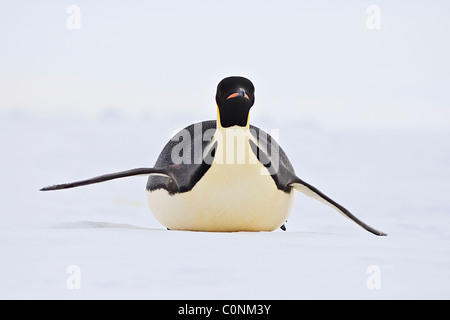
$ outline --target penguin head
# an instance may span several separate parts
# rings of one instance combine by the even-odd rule
[[[255,98],[254,95],[254,87],[251,81],[243,77],[235,76],[224,78],[217,86],[216,100],[218,108],[218,121],[220,126],[226,128],[236,126],[246,127],[248,124],[249,112],[254,103]]]

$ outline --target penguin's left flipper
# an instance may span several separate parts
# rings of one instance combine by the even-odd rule
[[[103,175],[88,179],[69,183],[59,184],[45,187],[39,190],[42,191],[48,191],[64,189],[77,187],[106,181],[121,178],[132,176],[141,175],[149,175],[153,174],[166,176],[172,179],[172,181],[175,181],[173,174],[169,168],[137,168],[134,169]]]
[[[347,218],[353,221],[359,225],[366,230],[378,236],[387,236],[387,234],[376,229],[368,225],[356,217],[349,211],[344,207],[330,198],[319,190],[313,186],[305,182],[299,178],[295,177],[294,181],[289,184],[297,190],[308,196],[321,202],[333,208],[343,215]]]

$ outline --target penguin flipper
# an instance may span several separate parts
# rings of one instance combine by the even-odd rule
[[[267,152],[263,150],[252,141],[250,139],[249,141],[251,148],[257,158],[268,170],[278,188],[286,192],[290,192],[292,187],[306,195],[323,203],[333,208],[343,215],[347,218],[353,221],[368,231],[378,236],[387,236],[387,234],[371,227],[357,218],[344,207],[327,196],[318,189],[302,180],[295,175],[293,168],[283,150],[275,143],[275,150],[279,149],[277,154],[272,151],[272,156],[269,156]],[[272,161],[273,159],[277,159],[278,155],[278,161]],[[273,164],[278,164],[274,166]]]
[[[77,187],[106,181],[126,177],[140,175],[149,175],[154,174],[166,176],[173,179],[173,178],[169,170],[165,168],[137,168],[128,170],[99,176],[84,180],[69,183],[59,184],[45,187],[39,190],[42,191],[48,191],[64,189]]]
[[[347,218],[353,221],[366,230],[378,236],[387,236],[387,234],[373,228],[357,218],[344,207],[327,196],[319,190],[313,186],[305,182],[299,178],[295,176],[295,180],[289,184],[297,190],[308,196],[325,204],[333,208]]]

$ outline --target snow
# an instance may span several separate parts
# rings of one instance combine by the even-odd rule
[[[388,233],[388,237],[375,237],[323,204],[298,194],[286,231],[223,233],[168,231],[153,218],[147,206],[145,196],[146,177],[133,177],[75,189],[52,192],[38,192],[41,187],[131,168],[153,165],[159,152],[175,129],[199,120],[187,117],[178,119],[144,117],[140,119],[114,114],[89,120],[66,117],[47,118],[26,112],[9,112],[0,115],[2,156],[0,160],[1,179],[0,230],[0,298],[5,299],[130,299],[450,299],[450,199],[448,195],[450,176],[450,133],[431,132],[380,130],[330,130],[313,124],[301,128],[295,121],[281,123],[255,119],[254,124],[264,128],[279,127],[281,143],[301,178],[317,187],[352,211],[359,218],[374,227]],[[69,289],[67,282],[72,275],[66,272],[70,266],[79,266],[79,289]],[[378,276],[380,287],[371,289],[368,285],[373,276]],[[378,270],[378,275],[367,271]]]

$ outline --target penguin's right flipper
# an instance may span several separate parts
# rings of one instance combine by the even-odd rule
[[[307,183],[299,178],[295,176],[295,180],[290,183],[290,186],[294,187],[296,190],[333,208],[347,218],[353,221],[366,230],[378,236],[387,236],[387,234],[372,227],[368,225],[359,219],[355,216],[348,210],[344,207],[329,197],[313,186]]]
[[[353,221],[366,230],[378,236],[386,236],[387,234],[373,228],[357,218],[350,211],[326,195],[315,187],[305,182],[295,175],[293,168],[286,156],[279,146],[278,161],[272,161],[267,152],[258,147],[252,140],[249,140],[251,148],[257,158],[268,170],[278,188],[286,192],[290,192],[293,187],[307,196],[319,201],[333,208],[347,218]],[[276,159],[276,156],[271,158]]]
[[[103,175],[88,179],[69,183],[59,184],[45,187],[39,190],[42,191],[48,191],[64,189],[77,187],[106,181],[126,177],[140,175],[153,175],[151,174],[167,176],[173,180],[171,181],[176,181],[175,180],[171,172],[168,168],[137,168],[134,169]]]

